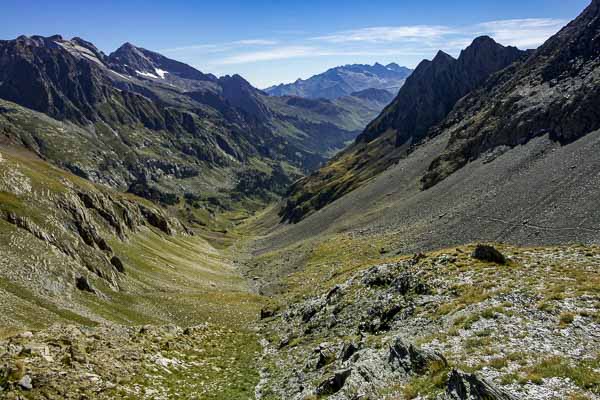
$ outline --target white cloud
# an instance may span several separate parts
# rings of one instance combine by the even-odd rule
[[[439,26],[417,25],[415,26],[400,26],[374,27],[343,31],[328,35],[312,38],[314,40],[335,43],[368,42],[366,43],[389,42],[404,41],[408,40],[441,38],[447,35],[456,33],[455,29],[445,26]]]
[[[560,30],[566,24],[566,20],[554,19],[535,19],[520,19],[493,21],[479,24],[475,26],[474,32],[480,34],[488,34],[500,43],[507,45],[511,45],[523,48],[535,48],[542,44],[551,36]]]
[[[232,55],[220,61],[219,64],[225,65],[234,64],[242,64],[255,62],[276,60],[313,56],[321,50],[313,47],[303,46],[284,46],[282,47],[275,47],[267,50],[251,52],[245,52]]]
[[[247,40],[241,40],[233,42],[231,43],[235,45],[248,46],[266,46],[275,45],[279,43],[279,42],[274,40],[256,39],[251,39]]]
[[[160,50],[164,53],[180,53],[185,52],[208,53],[219,53],[234,50],[238,48],[249,47],[272,46],[278,44],[279,42],[275,40],[263,39],[246,39],[218,44],[201,44],[178,47]]]
[[[463,26],[439,25],[387,26],[357,28],[352,30],[336,31],[317,36],[302,32],[272,32],[269,38],[250,38],[221,43],[208,43],[174,48],[161,51],[175,58],[215,73],[239,73],[250,78],[262,88],[283,81],[293,81],[297,76],[307,77],[309,68],[313,73],[334,65],[358,62],[371,63],[375,61],[386,62],[394,61],[414,68],[422,59],[431,59],[439,49],[456,56],[478,36],[489,35],[501,44],[516,46],[522,49],[536,48],[561,28],[567,21],[557,19],[529,18],[492,21]]]
[[[391,43],[421,43],[428,47],[433,46],[441,47],[450,43],[468,43],[478,35],[486,34],[491,36],[500,43],[507,45],[512,45],[525,48],[538,46],[565,25],[566,21],[558,19],[532,18],[528,19],[518,19],[491,21],[468,26],[458,27],[435,25],[393,26],[372,27],[338,32],[310,39],[324,43],[343,44],[363,44],[367,45]]]

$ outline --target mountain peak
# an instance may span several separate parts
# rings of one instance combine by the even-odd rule
[[[348,64],[328,69],[324,72],[313,76],[305,80],[299,79],[295,83],[275,85],[264,90],[272,96],[296,96],[315,99],[326,99],[333,100],[341,97],[350,96],[354,93],[363,91],[367,89],[379,89],[386,90],[395,95],[408,77],[412,72],[412,70],[394,63],[385,66],[376,61],[373,65],[365,64]]]
[[[454,57],[453,57],[450,55],[441,50],[439,50],[435,57],[434,57],[432,61],[438,63],[442,62],[455,61]]]
[[[483,35],[474,39],[471,45],[472,46],[494,45],[498,45],[498,44],[494,39],[489,36],[485,35]]]
[[[130,53],[135,51],[139,51],[142,50],[130,42],[126,42],[120,46],[117,50],[115,50],[112,54],[126,53]]]

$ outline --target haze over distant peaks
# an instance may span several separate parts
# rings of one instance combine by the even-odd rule
[[[382,89],[394,94],[395,96],[413,70],[391,63],[385,66],[379,63],[373,65],[358,64],[346,65],[332,68],[321,74],[316,75],[306,80],[298,79],[295,83],[278,85],[265,89],[268,94],[275,96],[297,96],[309,98],[320,98],[335,99],[368,89]]]

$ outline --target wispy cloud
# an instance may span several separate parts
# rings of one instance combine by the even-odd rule
[[[559,30],[566,24],[566,20],[556,19],[513,19],[511,20],[504,20],[487,22],[476,25],[474,31],[475,33],[488,34],[496,39],[498,42],[524,48],[529,48],[536,47],[540,45]]]
[[[275,40],[257,39],[251,39],[247,40],[241,40],[233,42],[230,43],[234,45],[249,46],[264,46],[275,45],[279,43],[279,42]]]
[[[518,19],[491,21],[467,26],[457,27],[437,25],[391,26],[373,27],[342,31],[322,36],[311,38],[311,40],[325,43],[346,44],[358,43],[371,44],[422,42],[428,45],[437,44],[441,45],[450,41],[457,43],[466,43],[478,35],[487,34],[493,37],[499,42],[504,44],[525,47],[531,46],[535,47],[540,45],[549,37],[558,31],[567,21],[558,19],[531,18],[529,19]]]
[[[238,49],[249,47],[271,46],[279,44],[278,40],[264,39],[245,39],[230,42],[209,44],[209,43],[176,47],[160,50],[164,53],[180,53],[185,52],[208,53],[215,53],[226,52]]]
[[[240,73],[250,79],[259,87],[265,87],[282,82],[290,82],[299,77],[306,77],[323,69],[344,63],[398,62],[412,68],[424,59],[431,59],[439,49],[456,56],[478,36],[489,35],[501,44],[516,46],[522,49],[536,48],[566,24],[566,20],[540,18],[489,21],[468,25],[408,25],[359,27],[355,29],[328,32],[318,35],[300,31],[273,31],[267,37],[247,38],[219,43],[201,43],[161,50],[167,55],[193,65],[200,69],[219,74]]]
[[[180,56],[207,55],[206,61],[210,66],[250,64],[278,60],[323,57],[399,57],[429,57],[440,49],[455,55],[476,37],[480,35],[489,35],[501,44],[516,46],[522,48],[534,48],[540,45],[549,37],[560,29],[567,21],[556,19],[536,19],[532,18],[491,21],[465,26],[434,25],[392,26],[369,27],[335,32],[315,37],[303,36],[284,39],[280,36],[276,39],[261,38],[240,40],[223,43],[191,45],[162,50],[163,52]]]
[[[274,47],[267,50],[248,52],[244,52],[232,55],[221,60],[220,64],[225,65],[251,63],[256,62],[278,60],[314,56],[321,52],[321,50],[317,48],[306,46],[283,46],[281,47]]]
[[[331,56],[428,56],[440,49],[455,54],[467,46],[477,36],[485,34],[494,37],[499,43],[525,48],[536,48],[564,25],[566,21],[555,19],[512,19],[486,22],[462,27],[435,25],[396,26],[371,27],[335,32],[325,35],[300,39],[294,42],[281,44],[274,40],[242,40],[223,45],[212,45],[224,52],[230,52],[226,56],[214,61],[214,65],[229,65],[253,63],[277,60]],[[251,51],[247,47],[260,46],[265,48]],[[215,51],[213,47],[202,48],[207,51]],[[199,47],[190,47],[186,49],[193,49]]]
[[[417,25],[415,26],[393,26],[364,28],[360,29],[343,31],[328,35],[311,38],[314,40],[332,43],[344,43],[361,42],[372,43],[393,42],[420,39],[428,39],[437,38],[456,33],[455,29],[445,26],[437,26]]]

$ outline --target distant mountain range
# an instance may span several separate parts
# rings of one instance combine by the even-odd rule
[[[394,63],[384,65],[376,63],[372,65],[356,64],[342,66],[334,68],[305,80],[299,79],[295,82],[290,84],[283,84],[264,89],[267,93],[273,96],[296,96],[315,99],[320,98],[335,99],[368,89],[381,89],[396,95],[413,70]]]

